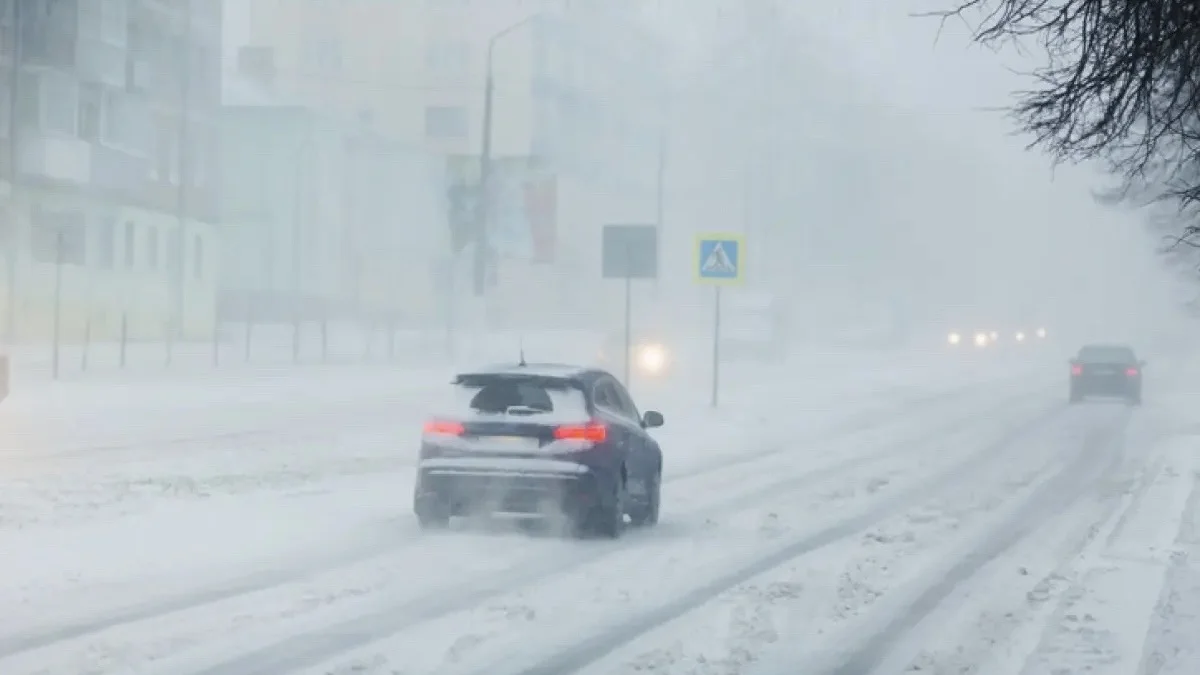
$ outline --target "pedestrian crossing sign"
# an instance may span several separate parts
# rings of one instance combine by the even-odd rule
[[[701,235],[697,238],[695,247],[696,255],[695,267],[698,281],[702,283],[717,284],[736,284],[744,281],[744,237],[736,234],[719,233]]]

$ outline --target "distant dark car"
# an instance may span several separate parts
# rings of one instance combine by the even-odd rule
[[[1131,347],[1123,345],[1085,345],[1070,362],[1069,400],[1073,403],[1081,401],[1090,396],[1122,397],[1133,404],[1140,404],[1142,399],[1143,373],[1145,362],[1139,359]]]
[[[446,413],[426,422],[422,438],[413,507],[422,529],[445,527],[453,516],[504,513],[530,515],[565,516],[577,533],[617,538],[623,533],[626,515],[633,526],[652,526],[658,522],[661,497],[662,451],[646,430],[663,426],[663,415],[653,410],[640,415],[627,390],[606,370],[557,364],[527,364],[521,363],[460,374],[453,381],[453,401]]]

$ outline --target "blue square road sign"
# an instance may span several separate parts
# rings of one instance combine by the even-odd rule
[[[718,284],[735,284],[744,281],[744,237],[736,234],[707,234],[697,237],[695,248],[695,267],[697,281],[701,283]]]

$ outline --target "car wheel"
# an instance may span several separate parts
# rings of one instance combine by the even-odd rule
[[[436,530],[445,529],[449,526],[450,520],[449,510],[439,500],[431,499],[427,499],[415,508],[415,512],[419,526],[423,530]]]
[[[607,504],[602,504],[595,509],[585,521],[585,534],[594,534],[603,538],[614,539],[620,538],[624,532],[627,498],[627,490],[625,474],[623,470],[621,476],[615,481],[613,486],[614,494]]]
[[[631,524],[635,527],[650,527],[658,524],[661,499],[661,472],[659,472],[647,483],[644,502],[631,514]]]

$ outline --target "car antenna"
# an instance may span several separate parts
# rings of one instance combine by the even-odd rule
[[[519,336],[519,361],[518,365],[521,367],[527,366],[524,350],[523,341],[523,334]]]

